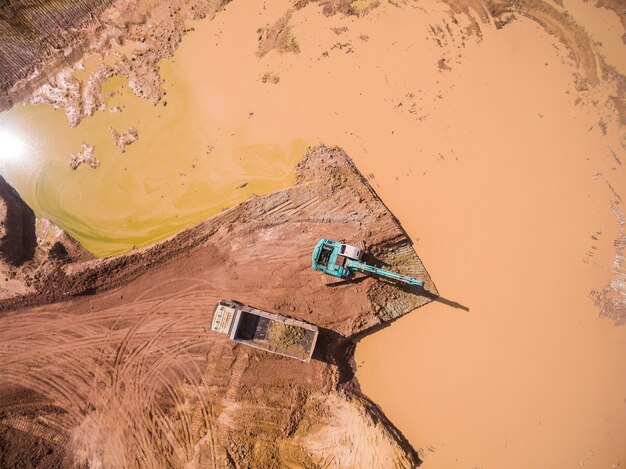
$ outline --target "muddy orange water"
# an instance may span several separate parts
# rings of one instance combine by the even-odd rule
[[[422,453],[426,467],[515,468],[613,467],[626,466],[626,329],[601,318],[590,297],[590,291],[602,289],[613,276],[614,241],[619,235],[619,222],[611,206],[621,208],[626,181],[620,123],[603,103],[577,93],[574,84],[575,65],[563,45],[530,20],[520,18],[500,30],[483,25],[482,39],[468,33],[469,19],[460,15],[455,23],[444,5],[425,3],[384,4],[363,17],[325,16],[314,3],[293,13],[290,24],[301,53],[257,55],[257,29],[277,20],[291,5],[285,0],[273,2],[232,2],[211,22],[200,22],[182,42],[173,60],[184,73],[187,113],[209,112],[219,127],[206,128],[214,137],[246,135],[246,142],[322,142],[344,148],[406,228],[444,298],[464,306],[456,309],[445,302],[432,303],[360,342],[357,348],[358,377],[363,389]],[[103,167],[69,175],[78,178],[102,171]],[[279,83],[262,82],[266,72],[279,77]],[[611,60],[622,60],[626,55],[612,54]]]
[[[626,45],[622,36],[624,33],[624,29],[617,14],[613,11],[605,8],[599,8],[595,7],[593,2],[574,0],[563,0],[563,7],[588,34],[591,39],[598,47],[600,54],[608,63],[616,68],[622,75],[626,75]]]
[[[440,133],[451,149],[435,153],[408,174],[400,174],[397,167],[380,164],[374,169],[383,197],[417,242],[417,248],[444,297],[467,306],[467,311],[436,302],[363,341],[357,349],[357,363],[363,364],[358,375],[363,387],[415,444],[421,446],[427,467],[617,467],[626,461],[626,331],[598,318],[588,293],[604,286],[612,277],[613,241],[619,233],[616,219],[609,207],[614,197],[604,175],[624,191],[624,171],[605,151],[613,144],[601,137],[593,118],[576,108],[563,86],[568,77],[540,33],[530,48],[520,27],[498,35],[500,42],[488,37],[468,60],[461,79],[433,117],[431,131]],[[407,168],[415,163],[411,155],[401,160]]]

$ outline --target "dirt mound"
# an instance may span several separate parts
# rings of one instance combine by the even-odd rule
[[[299,346],[304,336],[304,331],[301,327],[285,324],[275,323],[271,323],[268,332],[267,340],[271,343],[279,347],[284,348],[295,347]]]
[[[0,420],[4,423],[0,424],[0,467],[6,468],[59,467],[67,467],[72,463],[58,438],[48,428],[62,410],[56,408],[46,399],[29,389],[22,387],[4,386],[0,395],[3,404],[0,413]],[[23,424],[34,419],[40,423],[35,431],[23,431]]]
[[[17,386],[34,392],[55,407],[54,425],[46,426],[47,440],[60,446],[78,462],[118,467],[205,464],[209,467],[282,467],[287,464],[338,466],[411,467],[419,463],[416,453],[376,406],[361,395],[354,374],[352,337],[428,303],[437,292],[405,233],[342,150],[323,147],[311,148],[297,169],[297,184],[287,190],[254,198],[152,248],[113,258],[61,264],[38,282],[33,293],[1,302],[0,333],[0,394]],[[209,330],[212,311],[218,298],[232,298],[268,310],[305,320],[320,326],[320,338],[311,363],[307,364],[240,346]],[[405,289],[367,277],[326,285],[321,274],[310,268],[310,252],[320,236],[353,242],[365,241],[373,261],[423,278],[428,291]],[[8,399],[0,405],[0,425],[32,435],[41,433],[42,412],[38,410],[26,416]],[[37,446],[37,440],[20,439],[26,445]]]

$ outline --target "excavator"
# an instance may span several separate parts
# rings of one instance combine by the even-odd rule
[[[363,250],[357,247],[324,238],[321,238],[316,244],[312,254],[312,268],[316,270],[332,276],[343,279],[348,279],[357,272],[384,278],[403,284],[411,286],[423,287],[424,283],[423,281],[413,277],[393,272],[373,266],[363,262]]]

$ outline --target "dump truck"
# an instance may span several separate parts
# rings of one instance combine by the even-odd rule
[[[233,341],[269,352],[296,359],[305,362],[310,362],[318,336],[318,327],[300,320],[289,318],[281,315],[260,310],[236,301],[221,299],[216,306],[213,316],[211,329],[215,332],[226,334]]]
[[[359,272],[368,275],[385,278],[395,282],[411,286],[423,287],[424,283],[423,281],[414,277],[397,273],[373,266],[368,264],[363,261],[363,250],[360,248],[328,239],[322,238],[315,245],[312,255],[312,268],[331,276],[343,279],[347,279],[353,276],[355,272]]]

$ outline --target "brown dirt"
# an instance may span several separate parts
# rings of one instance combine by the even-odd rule
[[[75,170],[82,164],[86,164],[94,169],[98,168],[100,164],[99,160],[93,156],[93,154],[95,147],[88,144],[82,141],[81,147],[81,151],[72,154],[69,165],[70,165],[71,169]]]
[[[377,407],[361,394],[354,378],[353,347],[350,337],[392,320],[430,301],[437,292],[402,228],[341,150],[322,147],[310,149],[297,170],[297,182],[292,188],[249,201],[149,249],[113,258],[69,263],[52,269],[37,279],[34,293],[0,301],[0,364],[0,427],[11,442],[1,457],[10,458],[13,451],[28,451],[43,458],[47,451],[80,464],[101,464],[105,467],[184,465],[205,463],[208,467],[280,467],[286,463],[304,466],[412,467],[420,462],[414,450]],[[265,309],[305,320],[319,326],[321,331],[313,362],[305,364],[240,346],[209,330],[212,308],[219,297],[232,298]],[[310,268],[311,248],[320,236],[366,243],[373,261],[425,279],[427,292],[411,291],[368,278],[326,286],[321,275]],[[40,400],[9,398],[35,392]]]
[[[3,386],[3,402],[0,417],[1,422],[0,427],[0,467],[7,468],[21,468],[44,467],[55,468],[69,466],[72,462],[58,438],[45,432],[45,426],[42,427],[40,432],[24,431],[23,423],[33,418],[38,418],[42,421],[52,422],[64,413],[62,409],[56,408],[49,400],[29,389],[17,386]],[[6,424],[8,418],[10,423]]]
[[[32,73],[40,62],[56,54],[60,61],[73,54],[73,46],[81,41],[80,28],[106,7],[111,4],[113,0],[51,0],[34,2],[23,0],[13,0],[3,3],[0,13],[0,102],[2,102],[3,95],[17,82]]]
[[[139,137],[137,129],[131,126],[126,132],[120,133],[115,128],[110,128],[111,135],[117,147],[120,148],[121,152],[124,153],[127,146],[135,142]]]

